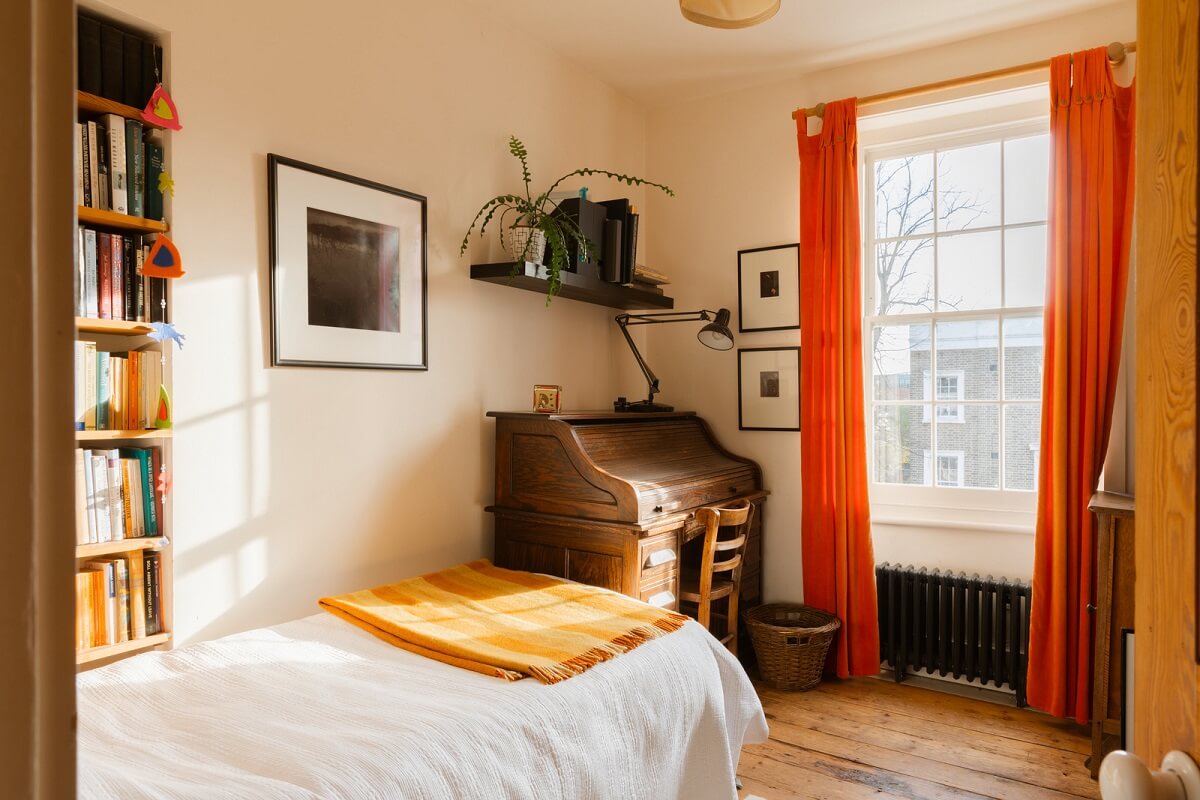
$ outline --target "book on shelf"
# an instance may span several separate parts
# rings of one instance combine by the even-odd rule
[[[157,82],[157,70],[162,58],[162,48],[140,33],[80,13],[77,25],[78,71],[78,86],[80,90],[140,109],[147,103]]]
[[[85,126],[81,123],[76,122],[75,125],[75,159],[76,197],[77,206],[85,206],[84,177],[84,170],[82,167],[82,155],[85,149],[84,138],[84,134]]]
[[[165,309],[162,304],[166,294],[165,279],[145,277],[141,272],[154,237],[140,234],[117,234],[80,226],[81,243],[77,250],[77,268],[76,317],[148,322],[166,321]]]
[[[82,564],[76,574],[76,648],[81,650],[133,641],[162,632],[161,607],[161,554],[154,552],[133,551],[127,554],[88,560]]]
[[[94,182],[92,176],[93,165],[95,160],[96,141],[95,140],[96,132],[94,123],[89,122],[83,125],[80,158],[80,169],[83,185],[83,197],[80,205],[94,207],[93,192]]]
[[[670,283],[669,277],[658,271],[649,268],[638,263],[635,268],[632,282],[650,285],[664,285]]]
[[[78,75],[77,84],[80,91],[99,96],[102,94],[103,88],[101,81],[101,23],[93,18],[80,15],[77,22],[77,43]]]
[[[163,146],[148,135],[142,121],[125,119],[115,114],[103,114],[99,119],[76,123],[76,145],[77,165],[76,190],[78,206],[120,213],[162,221],[163,196],[157,187],[163,169]]]
[[[113,25],[101,22],[100,27],[100,96],[119,102],[123,101],[124,84],[123,79],[123,38],[122,31]]]
[[[105,114],[103,118],[108,131],[110,190],[111,211],[124,214],[129,214],[127,183],[128,179],[125,126],[123,118],[115,114]]]
[[[98,350],[93,342],[80,341],[76,343],[74,375],[76,389],[75,430],[138,430],[154,428],[159,389],[163,382],[162,354],[156,349],[115,352]]]
[[[164,535],[161,529],[161,499],[156,493],[157,475],[154,471],[156,466],[161,469],[161,455],[152,453],[156,448],[126,448],[96,449],[76,449],[76,543],[82,545],[103,543]]]
[[[164,209],[163,194],[159,187],[159,179],[164,167],[164,152],[161,145],[148,139],[145,145],[145,179],[144,183],[145,199],[145,218],[161,221],[164,219]]]
[[[127,159],[128,214],[139,217],[144,217],[144,207],[143,203],[145,174],[144,167],[144,151],[143,126],[140,121],[127,119],[124,126],[124,130]]]

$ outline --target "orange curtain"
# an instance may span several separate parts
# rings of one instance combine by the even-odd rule
[[[878,625],[867,485],[864,416],[859,212],[856,99],[826,103],[821,133],[809,137],[805,117],[797,120],[800,163],[800,228],[802,557],[805,603],[835,613],[843,624],[829,659],[838,676],[877,674],[880,666]]]
[[[1055,58],[1051,63],[1051,173],[1045,325],[1045,360],[1028,678],[1028,703],[1054,714],[1087,723],[1090,711],[1093,624],[1087,606],[1094,601],[1096,547],[1093,516],[1086,508],[1097,484],[1107,450],[1119,362],[1127,282],[1132,208],[1133,90],[1116,86],[1104,47]]]

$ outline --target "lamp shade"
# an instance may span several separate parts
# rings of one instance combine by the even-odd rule
[[[703,327],[697,335],[698,340],[707,347],[722,351],[731,349],[734,345],[734,337],[729,327],[730,313],[728,309],[718,309],[715,319]]]
[[[679,0],[681,14],[691,22],[710,27],[723,28],[742,28],[754,26],[770,19],[776,14],[780,6],[780,0]]]

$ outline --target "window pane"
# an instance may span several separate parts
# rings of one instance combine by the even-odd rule
[[[1000,142],[982,144],[938,152],[938,210],[938,231],[949,231],[999,225],[1001,221],[1000,209],[1001,193]]]
[[[903,236],[932,232],[933,226],[933,154],[918,155],[875,162],[875,218],[876,238]]]
[[[1042,386],[1042,369],[1044,353],[1043,334],[1043,317],[1038,316],[1006,318],[1004,322],[1004,361],[1005,379],[1004,394],[1006,400],[1037,400],[1041,398]]]
[[[997,308],[1000,300],[1000,279],[1001,259],[999,230],[941,237],[937,239],[937,271],[939,311]]]
[[[877,245],[875,267],[875,315],[881,315],[928,312],[933,311],[934,277],[933,240],[929,238],[918,238],[893,241]]]
[[[874,397],[878,400],[924,400],[926,396],[925,389],[930,361],[930,323],[916,323],[904,325],[873,326],[872,339]]]
[[[874,407],[874,458],[875,480],[881,483],[920,485],[929,484],[929,471],[925,468],[923,453],[928,452],[930,445],[930,424],[921,421],[923,405],[891,405]]]
[[[1045,274],[1047,253],[1046,248],[1046,226],[1042,224],[1033,226],[1005,230],[1004,268],[1005,272],[1005,306],[1013,307],[1043,306],[1045,297],[1046,283]]]
[[[937,369],[937,400],[996,400],[998,389],[999,331],[997,319],[938,321],[936,331]]]
[[[1010,224],[1047,220],[1048,186],[1049,134],[1043,134],[1024,138],[1008,140],[1004,144],[1004,163],[1005,223]]]
[[[1036,490],[1040,439],[1040,405],[1033,404],[1005,405],[1005,489]]]
[[[992,405],[961,405],[935,404],[935,415],[937,422],[937,447],[939,455],[960,453],[963,462],[961,486],[971,488],[999,488],[999,407]]]

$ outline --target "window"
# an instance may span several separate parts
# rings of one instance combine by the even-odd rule
[[[865,336],[872,497],[889,503],[902,489],[906,505],[939,504],[978,508],[1032,508],[1035,498],[1040,416],[1049,141],[1044,122],[932,138],[865,150]]]

